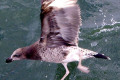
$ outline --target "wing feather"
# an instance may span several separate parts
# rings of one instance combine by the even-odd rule
[[[42,16],[41,18],[42,28],[41,43],[44,43],[46,46],[51,47],[55,47],[63,45],[78,45],[78,37],[79,27],[81,24],[80,9],[78,5],[76,4],[77,0],[50,0],[49,2],[45,0],[46,1],[43,1],[41,16]],[[56,4],[60,3],[59,4],[59,5]],[[44,28],[45,27],[47,28]]]

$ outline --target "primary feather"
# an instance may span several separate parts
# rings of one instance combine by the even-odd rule
[[[78,45],[78,36],[79,28],[81,24],[80,9],[78,5],[76,3],[77,0],[48,0],[50,1],[46,0],[42,2],[43,4],[42,3],[41,17],[42,29],[41,40],[40,40],[43,44],[44,46],[53,47],[57,47],[63,45]]]

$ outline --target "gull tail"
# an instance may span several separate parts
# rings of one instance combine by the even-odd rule
[[[100,53],[93,55],[95,58],[99,58],[104,59],[111,60],[111,58],[104,55],[105,54],[98,54]]]
[[[111,59],[103,54],[98,53],[91,50],[80,48],[79,47],[80,55],[82,54],[83,59],[91,58],[92,57],[104,59],[111,60]]]

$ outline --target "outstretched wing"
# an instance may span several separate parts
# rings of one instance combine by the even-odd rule
[[[77,0],[44,0],[42,1],[41,14],[41,20],[42,28],[41,26],[42,30],[41,28],[42,31],[40,41],[41,44],[48,47],[57,47],[63,45],[68,45],[66,46],[74,45],[78,45],[78,36],[79,28],[81,24],[80,9],[78,5],[76,4],[77,2]]]

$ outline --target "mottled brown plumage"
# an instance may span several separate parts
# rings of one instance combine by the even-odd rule
[[[6,63],[9,63],[15,60],[27,59],[34,60],[40,60],[50,62],[58,63],[62,63],[66,70],[66,72],[64,76],[63,76],[61,80],[64,80],[67,76],[69,73],[69,69],[68,71],[67,65],[69,62],[78,61],[79,61],[78,68],[80,70],[83,72],[88,73],[89,71],[87,67],[83,66],[82,66],[81,62],[84,58],[85,59],[93,57],[106,59],[110,59],[110,58],[96,52],[78,47],[78,38],[79,28],[81,24],[80,7],[76,4],[77,0],[42,0],[41,2],[42,4],[40,17],[41,21],[41,39],[29,46],[17,49],[14,51],[10,58],[6,59]]]
[[[47,45],[49,47],[57,47],[63,45],[78,45],[78,37],[79,27],[81,24],[80,9],[78,5],[73,2],[74,3],[69,4],[66,3],[65,6],[66,6],[65,8],[61,7],[54,6],[50,5],[52,6],[49,5],[53,3],[50,2],[54,0],[50,0],[49,2],[45,0],[46,1],[43,1],[41,12],[41,16],[42,30],[41,38],[40,40],[41,44],[46,46]],[[76,0],[72,0],[70,1],[74,1]],[[64,0],[60,0],[62,1]],[[72,6],[70,5],[72,4]]]

